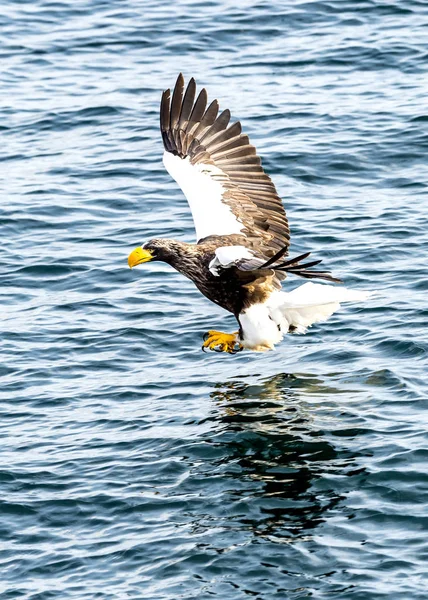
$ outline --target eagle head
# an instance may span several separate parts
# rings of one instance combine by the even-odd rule
[[[130,268],[132,268],[140,264],[154,260],[168,262],[171,255],[174,251],[173,244],[174,244],[172,240],[164,239],[151,239],[143,244],[141,247],[138,247],[131,252],[128,258],[128,264]]]

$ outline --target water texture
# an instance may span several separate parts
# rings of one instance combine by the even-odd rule
[[[218,599],[426,600],[428,548],[426,375],[427,371],[428,7],[423,0],[239,1],[97,1],[2,0],[0,14],[1,37],[0,208],[1,327],[0,600],[127,600]],[[293,254],[310,250],[350,287],[380,291],[368,304],[345,308],[304,336],[289,336],[274,353],[205,356],[200,350],[202,334],[210,328],[233,330],[233,319],[202,297],[190,282],[159,262],[130,272],[125,261],[130,250],[154,235],[194,241],[193,225],[184,197],[162,166],[157,113],[161,90],[173,85],[179,70],[202,85],[243,123],[284,201],[291,224]]]

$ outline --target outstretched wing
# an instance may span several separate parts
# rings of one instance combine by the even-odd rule
[[[184,94],[184,79],[180,73],[170,102],[170,90],[166,90],[162,96],[160,112],[160,124],[165,151],[163,160],[166,168],[179,185],[187,198],[192,212],[198,242],[212,236],[239,236],[239,244],[251,248],[257,257],[265,261],[283,249],[285,255],[290,239],[288,223],[283,205],[270,178],[264,171],[254,146],[250,145],[248,136],[241,133],[241,124],[237,122],[229,126],[230,110],[225,110],[218,116],[219,106],[216,99],[207,107],[207,93],[203,88],[195,101],[196,91],[195,79],[191,79]]]

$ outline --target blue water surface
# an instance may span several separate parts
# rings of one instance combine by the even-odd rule
[[[1,95],[0,206],[1,331],[0,594],[1,600],[181,600],[199,599],[426,600],[428,593],[427,347],[428,61],[428,8],[423,0],[268,0],[181,0],[171,3],[149,0],[3,0],[0,12]],[[234,330],[234,319],[201,296],[190,282],[160,262],[129,271],[126,260],[131,249],[153,236],[195,240],[190,213],[182,193],[163,168],[157,109],[162,89],[173,86],[179,70],[203,86],[238,118],[258,149],[286,207],[292,234],[291,254],[310,251],[351,288],[379,291],[367,304],[348,306],[303,336],[288,336],[273,353],[202,354],[202,335],[207,329]]]

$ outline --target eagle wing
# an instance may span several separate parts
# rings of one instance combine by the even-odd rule
[[[206,90],[202,88],[196,100],[196,83],[192,77],[184,93],[184,78],[179,74],[171,100],[169,88],[162,95],[160,111],[160,125],[165,151],[163,159],[166,169],[180,186],[188,201],[193,217],[198,243],[218,236],[220,246],[239,246],[248,252],[241,266],[251,269],[264,263],[278,253],[285,255],[288,249],[290,237],[287,217],[281,200],[270,178],[264,171],[254,146],[250,144],[248,136],[241,133],[241,125],[238,121],[229,126],[230,110],[225,110],[219,114],[219,105],[216,99],[207,108],[208,100]]]

